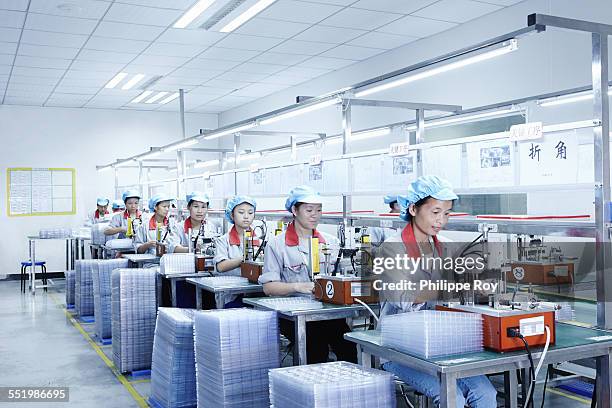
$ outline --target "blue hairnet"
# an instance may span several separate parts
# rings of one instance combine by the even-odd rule
[[[384,198],[384,203],[386,204],[390,204],[394,202],[398,201],[398,196],[396,195],[386,195]]]
[[[97,205],[101,206],[105,206],[109,204],[110,200],[107,198],[102,197],[98,197],[97,200]]]
[[[188,205],[191,201],[197,201],[202,202],[207,204],[211,201],[210,200],[209,196],[205,193],[197,191],[193,191],[193,192],[187,194],[186,197],[186,201]]]
[[[428,197],[443,201],[454,200],[458,198],[452,189],[451,183],[436,176],[422,176],[410,184],[407,194],[403,195],[398,195],[397,199],[401,209],[400,218],[406,221],[410,220],[411,216],[408,210],[410,205]]]
[[[285,204],[285,208],[290,212],[293,205],[299,202],[303,203],[314,204],[322,204],[322,198],[319,193],[309,186],[302,185],[296,187],[291,190]]]
[[[114,200],[112,204],[112,208],[113,210],[118,209],[125,209],[125,205],[123,201],[121,200]]]
[[[237,195],[228,201],[225,211],[225,217],[228,222],[233,224],[234,222],[231,217],[233,210],[239,205],[243,203],[247,203],[251,205],[256,209],[256,201],[252,197],[243,195]]]
[[[152,213],[153,212],[155,211],[155,207],[159,202],[166,201],[172,201],[174,198],[164,193],[160,193],[153,196],[149,199],[149,209]]]
[[[122,198],[123,202],[127,202],[125,201],[129,198],[136,198],[140,199],[141,197],[140,192],[137,190],[128,190],[124,192],[123,191]]]

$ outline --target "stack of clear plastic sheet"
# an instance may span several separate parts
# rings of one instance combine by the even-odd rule
[[[73,232],[72,229],[64,228],[54,228],[50,229],[43,229],[39,230],[39,238],[44,239],[53,239],[70,238]]]
[[[109,223],[105,222],[103,223],[99,223],[92,225],[91,230],[91,244],[103,245],[106,243],[107,237],[104,233],[104,230],[108,228]]]
[[[68,270],[64,272],[66,281],[66,306],[74,306],[75,302],[75,270]]]
[[[276,313],[269,311],[257,311],[250,309],[228,309],[195,313],[194,325],[198,407],[235,408],[246,408],[269,407],[269,393],[268,370],[279,367],[279,337]]]
[[[426,310],[383,316],[380,323],[382,345],[407,353],[429,358],[439,356],[483,351],[483,337],[482,318],[480,314],[472,313]]]
[[[155,326],[157,305],[156,300],[156,271],[152,269],[133,269],[114,269],[111,278],[112,293],[111,304],[113,351],[114,364],[122,373],[150,369]]]
[[[394,408],[396,404],[394,380],[392,374],[380,370],[368,369],[352,363],[344,362],[326,363],[282,368],[269,370],[271,407],[280,408]]]
[[[167,308],[160,308],[158,313],[153,348],[151,372],[151,397],[157,405],[166,408],[174,408],[195,407],[197,403],[193,326],[195,310],[189,309]]]
[[[319,301],[313,299],[309,297],[299,296],[293,297],[279,297],[273,298],[261,299],[260,302],[266,305],[270,308],[276,310],[282,311],[287,310],[307,310],[319,308],[323,308],[323,303]]]
[[[199,281],[208,285],[215,287],[219,286],[223,286],[231,284],[248,284],[248,279],[243,277],[237,276],[214,276],[212,277],[203,277],[199,278]]]
[[[92,275],[93,266],[98,260],[77,260],[75,263],[75,309],[76,313],[79,317],[90,316],[94,316],[93,282]]]
[[[195,255],[192,253],[174,253],[170,254],[166,254],[160,258],[160,273],[163,275],[182,274],[191,273],[195,273]]]
[[[128,264],[128,259],[113,259],[109,260],[99,260],[93,264],[92,276],[94,299],[95,332],[99,340],[110,338],[112,334],[111,317],[111,275],[113,270],[119,268],[127,268]]]

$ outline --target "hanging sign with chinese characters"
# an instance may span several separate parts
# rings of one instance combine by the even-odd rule
[[[520,168],[520,185],[570,184],[577,183],[578,169],[578,138],[574,130],[569,132],[553,133],[546,135],[543,139],[521,142],[519,146]]]

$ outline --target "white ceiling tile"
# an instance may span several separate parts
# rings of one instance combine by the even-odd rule
[[[202,94],[192,94],[191,92],[185,95],[185,108],[188,109],[193,108],[212,101],[216,99],[223,95],[208,94],[210,95]]]
[[[175,68],[170,66],[160,66],[137,64],[132,63],[125,67],[125,71],[130,72],[135,72],[142,73],[148,75],[165,75],[171,72]]]
[[[164,28],[162,27],[149,26],[137,24],[117,23],[119,22],[102,21],[93,34],[99,37],[117,38],[135,40],[152,41],[156,38],[163,32]]]
[[[134,64],[147,65],[155,65],[175,67],[181,66],[189,60],[189,58],[185,57],[162,56],[146,55],[142,54],[135,59],[132,63]]]
[[[99,89],[105,85],[110,79],[102,78],[81,79],[79,78],[67,77],[65,76],[62,80],[60,84],[67,87],[84,88],[94,88]],[[74,72],[80,72],[78,71],[71,71]]]
[[[82,87],[67,85],[63,85],[63,81],[56,87],[55,92],[63,93],[78,94],[89,95],[91,96],[97,93],[101,89],[98,87]]]
[[[116,75],[116,72],[92,71],[85,71],[70,69],[65,73],[64,79],[90,80],[99,80],[104,82],[107,82]]]
[[[486,0],[486,2],[503,6],[511,6],[511,5],[519,3],[526,0]]]
[[[392,34],[372,31],[347,43],[349,45],[361,46],[365,47],[387,49],[391,49],[399,47],[419,39],[415,37],[403,36]]]
[[[245,61],[249,60],[260,53],[260,51],[240,50],[236,50],[228,48],[215,47],[211,47],[202,53],[198,58],[220,59],[226,61]]]
[[[157,40],[157,41],[169,43],[188,44],[194,44],[202,46],[207,46],[212,45],[227,35],[228,34],[198,29],[184,29],[168,28]]]
[[[116,109],[122,106],[123,104],[122,102],[98,100],[93,99],[95,100],[91,100],[83,107],[88,108],[110,109]]]
[[[0,54],[0,65],[12,65],[15,58],[15,56],[10,54]]]
[[[100,19],[109,7],[111,2],[92,0],[77,0],[79,2],[62,0],[31,0],[29,11],[31,12],[52,15],[92,19]]]
[[[207,105],[203,105],[196,108],[189,111],[189,112],[200,113],[209,113],[216,114],[225,111],[225,108],[217,107]]]
[[[351,28],[366,30],[373,30],[389,23],[403,16],[396,14],[384,12],[351,8],[346,8],[321,22],[322,25]]]
[[[14,83],[11,81],[6,91],[11,93],[11,95],[18,95],[20,92],[32,94],[32,93],[48,95],[54,88],[54,85],[44,85],[29,83]]]
[[[55,69],[38,68],[26,67],[19,67],[15,66],[13,70],[13,75],[18,75],[29,76],[50,78],[54,78],[58,79],[64,74],[65,70]]]
[[[379,31],[394,34],[403,35],[422,38],[450,29],[458,24],[454,23],[428,19],[414,16],[406,16],[398,20],[376,30]]]
[[[200,86],[195,88],[190,91],[189,95],[215,96],[218,97],[227,93],[227,91],[226,90],[214,87],[204,86]]]
[[[261,83],[266,83],[284,85],[291,86],[301,84],[311,79],[309,78],[297,77],[293,76],[277,75],[268,77]]]
[[[0,75],[6,75],[10,74],[11,70],[11,66],[9,65],[0,65]]]
[[[255,50],[264,51],[278,44],[284,40],[267,37],[261,37],[248,35],[234,34],[230,34],[216,44],[219,47],[248,50]]]
[[[201,82],[207,81],[219,75],[225,71],[223,70],[208,70],[203,67],[199,69],[180,68],[172,72],[172,75],[179,77],[190,78],[197,80]]]
[[[440,0],[412,0],[408,1],[388,0],[361,0],[350,6],[352,7],[378,11],[382,11],[403,14],[410,14]]]
[[[413,14],[413,15],[427,18],[462,23],[498,10],[503,7],[495,5],[469,0],[442,0]]]
[[[279,38],[290,38],[311,26],[309,24],[277,20],[256,17],[247,22],[234,32],[239,34],[254,35]]]
[[[125,65],[124,63],[107,62],[93,61],[86,61],[78,59],[71,64],[71,69],[85,71],[101,71],[114,72],[116,73],[122,70]]]
[[[79,60],[87,61],[106,62],[122,63],[124,64],[129,62],[135,58],[138,54],[125,53],[106,51],[93,50],[87,49],[82,49],[78,56]]]
[[[17,43],[19,40],[20,35],[21,31],[20,29],[12,28],[8,28],[0,27],[0,38],[1,38],[3,42],[12,42]]]
[[[170,56],[187,57],[191,58],[202,52],[206,47],[201,45],[186,44],[166,43],[156,41],[152,44],[143,52],[144,54],[153,55]]]
[[[182,68],[193,69],[217,70],[224,71],[228,70],[240,64],[240,62],[236,61],[230,61],[214,59],[202,58],[197,58],[192,60],[185,64]]]
[[[46,98],[32,98],[14,97],[6,96],[4,100],[4,104],[8,105],[12,105],[35,106],[41,106],[43,102],[44,102]]]
[[[334,13],[342,9],[342,7],[324,4],[315,4],[306,2],[290,0],[278,0],[259,14],[259,17],[276,19],[281,20],[308,23],[316,23],[328,17]]]
[[[303,62],[298,65],[301,67],[306,67],[315,68],[328,69],[335,70],[355,63],[359,61],[343,59],[317,56]]]
[[[258,97],[262,97],[279,91],[287,88],[287,85],[269,84],[261,83],[257,83],[238,90],[231,95],[237,96]]]
[[[26,11],[27,9],[28,4],[28,0],[4,0],[0,2],[0,9],[12,10],[17,11]]]
[[[316,55],[335,47],[335,45],[327,43],[313,42],[293,40],[289,40],[276,47],[271,51],[275,52],[286,53],[302,55]]]
[[[111,21],[142,24],[146,25],[161,26],[165,27],[170,25],[181,16],[182,11],[178,10],[164,9],[150,7],[130,5],[119,3],[113,3],[113,4],[105,16],[105,20]]]
[[[0,53],[5,54],[15,54],[17,50],[17,43],[1,42],[0,43]]]
[[[195,78],[185,77],[170,76],[161,79],[154,84],[151,89],[175,89],[184,88],[184,89],[197,87],[197,86],[204,81]]]
[[[30,13],[26,21],[25,27],[26,29],[75,34],[81,34],[88,35],[92,33],[97,24],[97,20],[46,15],[34,13]]]
[[[263,74],[247,73],[241,72],[229,71],[217,77],[219,79],[229,81],[234,81],[232,80],[240,81],[253,82],[257,82],[264,78],[268,76],[267,74]]]
[[[302,33],[294,37],[293,39],[297,40],[321,42],[339,44],[341,44],[351,40],[367,32],[363,30],[358,30],[347,28],[332,27],[330,26],[315,25]]]
[[[43,101],[48,97],[49,93],[50,92],[38,91],[37,90],[31,91],[23,91],[25,90],[12,91],[9,89],[7,89],[6,96],[9,97],[15,97],[19,98],[20,97],[30,99],[43,99]]]
[[[288,66],[297,64],[309,58],[305,56],[293,54],[280,53],[270,52],[266,52],[252,59],[250,62],[265,63],[273,64],[284,65]]]
[[[320,55],[330,57],[336,57],[345,59],[362,60],[369,58],[373,56],[381,53],[387,51],[382,49],[361,47],[354,46],[348,45],[341,45]]]
[[[50,98],[45,102],[44,106],[49,107],[56,107],[77,108],[81,108],[87,101],[85,100],[65,98],[59,99],[54,98]]]
[[[83,35],[56,33],[32,30],[23,30],[21,40],[21,44],[45,45],[54,46],[76,48],[82,47],[88,36]]]
[[[70,64],[72,60],[55,58],[34,57],[18,55],[15,60],[15,65],[18,66],[33,67],[42,68],[67,69]]]
[[[174,0],[170,1],[166,0],[118,0],[118,2],[128,4],[138,5],[152,7],[171,9],[181,10],[185,10],[192,6],[196,2],[193,0]]]
[[[313,78],[325,74],[331,71],[327,69],[304,67],[300,66],[294,66],[296,67],[291,67],[278,74],[281,75],[308,78]]]
[[[26,13],[17,11],[5,10],[0,10],[0,27],[21,28],[23,27],[24,20]]]
[[[280,65],[264,64],[249,62],[242,64],[232,70],[238,72],[253,73],[266,74],[270,75],[280,71],[286,68],[286,66]]]
[[[98,50],[131,53],[140,53],[151,43],[147,41],[121,39],[91,36],[86,44],[84,48]]]
[[[235,107],[240,106],[253,100],[253,97],[244,97],[238,96],[228,95],[215,100],[211,102],[211,105],[222,107]]]
[[[355,2],[357,0],[308,0],[309,2],[316,3],[328,4],[340,6],[348,6]]]
[[[71,59],[75,58],[80,49],[76,48],[58,47],[48,46],[44,46],[25,44],[20,44],[18,54],[22,55],[40,57],[54,58]]]
[[[206,87],[211,87],[223,89],[232,90],[240,89],[247,86],[251,85],[251,82],[235,80],[230,81],[230,80],[217,79],[213,79],[203,84]]]
[[[43,86],[55,86],[58,81],[58,77],[38,77],[17,75],[15,71],[11,77],[11,83],[14,84],[20,83],[23,84],[37,84]]]
[[[115,88],[111,89],[102,88],[97,95],[113,96],[119,98],[124,98],[130,100],[142,93],[142,90],[133,88],[129,90],[123,90],[119,88]]]

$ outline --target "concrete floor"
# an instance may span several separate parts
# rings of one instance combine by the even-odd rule
[[[38,289],[36,295],[20,294],[18,281],[0,281],[0,386],[69,386],[70,403],[43,404],[50,407],[103,407],[107,408],[122,407],[147,407],[146,400],[150,393],[149,377],[135,378],[121,376],[108,366],[101,354],[107,357],[107,361],[112,361],[112,346],[101,346],[89,341],[94,331],[93,323],[75,325],[65,309],[65,296],[63,288],[51,289],[46,293]],[[548,388],[545,407],[586,407],[590,405],[590,400],[558,390]],[[41,408],[41,403],[22,403],[16,404],[0,403],[0,407],[7,406]],[[540,406],[542,386],[538,385],[535,395],[535,406]],[[398,407],[405,407],[404,403],[398,399]],[[291,361],[290,355],[285,361]]]

